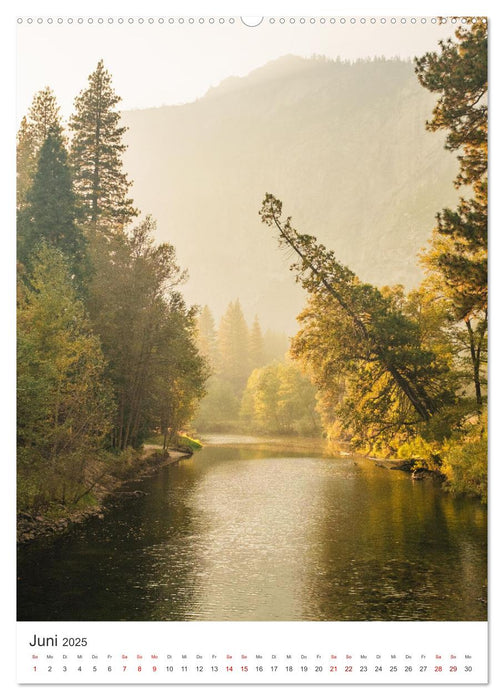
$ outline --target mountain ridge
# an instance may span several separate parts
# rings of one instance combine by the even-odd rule
[[[424,126],[433,108],[434,98],[418,84],[410,61],[380,58],[352,63],[319,57],[305,58],[288,55],[262,65],[244,77],[230,77],[192,103],[124,112],[129,148],[123,161],[134,182],[132,193],[138,207],[158,220],[158,239],[174,242],[181,264],[190,271],[186,294],[191,302],[208,305],[220,316],[230,300],[239,297],[249,319],[258,314],[264,326],[294,332],[295,317],[303,305],[303,293],[295,284],[284,258],[257,215],[264,195],[268,190],[283,200],[285,214],[293,214],[293,223],[300,231],[320,236],[321,242],[335,249],[336,256],[365,280],[375,284],[417,284],[422,274],[415,258],[426,243],[440,208],[453,205],[457,197],[452,184],[457,169],[456,156],[444,150],[442,135],[427,133]]]

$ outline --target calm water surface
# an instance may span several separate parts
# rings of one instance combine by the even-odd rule
[[[453,498],[429,481],[412,481],[408,474],[387,471],[361,459],[324,457],[322,442],[271,441],[264,443],[249,437],[209,436],[202,451],[138,485],[148,496],[114,509],[104,520],[91,522],[50,546],[29,546],[20,549],[18,572],[18,620],[486,620],[486,509],[473,500]]]

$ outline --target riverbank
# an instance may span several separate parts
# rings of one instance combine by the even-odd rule
[[[106,482],[96,484],[93,490],[94,504],[66,512],[63,508],[57,513],[33,515],[27,512],[20,512],[17,516],[17,542],[24,545],[46,539],[50,540],[63,535],[73,528],[93,518],[103,519],[107,511],[126,500],[146,496],[145,492],[135,488],[136,484],[146,477],[154,474],[163,468],[191,456],[189,453],[176,450],[170,450],[164,453],[160,452],[158,447],[154,445],[145,445],[144,450],[129,470],[126,478],[108,476]]]

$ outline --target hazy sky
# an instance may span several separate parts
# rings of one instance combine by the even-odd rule
[[[232,25],[227,17],[223,25],[216,19],[214,23],[181,23],[176,20],[172,25],[166,18],[163,24],[137,23],[109,23],[107,18],[103,24],[94,23],[52,24],[18,24],[17,99],[18,118],[25,114],[35,92],[49,84],[55,91],[65,118],[71,114],[74,96],[87,84],[87,78],[101,57],[112,74],[116,92],[123,97],[122,109],[140,108],[193,101],[229,75],[245,75],[270,60],[289,53],[305,56],[316,54],[352,59],[377,55],[411,57],[435,49],[439,39],[453,33],[455,26],[432,24],[430,16],[424,25],[418,17],[413,25],[411,20],[381,23],[379,15],[374,22],[350,24],[350,20],[312,24],[307,19],[305,24],[264,20],[257,28],[246,27],[238,17]]]

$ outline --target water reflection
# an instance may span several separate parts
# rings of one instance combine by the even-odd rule
[[[325,457],[320,444],[244,441],[234,436],[218,443],[215,437],[204,450],[144,482],[148,497],[110,514],[105,520],[93,523],[49,549],[24,549],[19,560],[19,620],[117,620],[481,620],[486,619],[484,584],[486,579],[486,510],[473,500],[452,498],[428,481],[413,482],[406,474],[385,471],[366,461]]]

